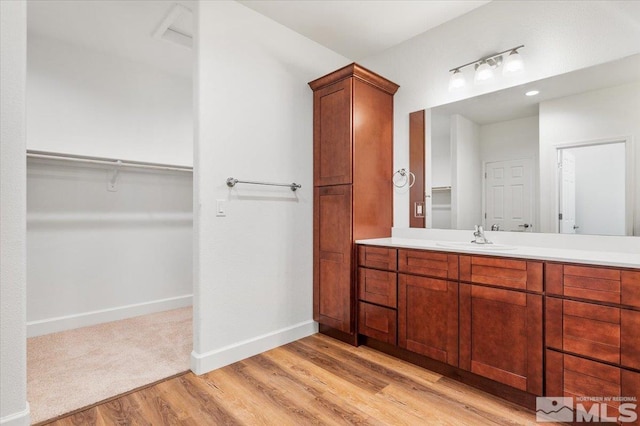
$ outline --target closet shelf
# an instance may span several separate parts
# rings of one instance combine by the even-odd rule
[[[432,204],[432,209],[435,210],[451,210],[451,205],[449,204]]]
[[[27,225],[44,224],[66,224],[97,223],[163,223],[172,222],[191,223],[193,220],[193,214],[184,212],[166,213],[101,213],[88,212],[84,213],[33,213],[27,214]]]
[[[111,158],[87,156],[45,151],[27,150],[27,158],[54,160],[77,162],[91,164],[105,165],[115,167],[129,167],[147,169],[187,172],[193,172],[193,167],[178,165],[127,160]]]

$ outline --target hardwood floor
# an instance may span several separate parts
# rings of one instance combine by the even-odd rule
[[[430,425],[535,425],[535,413],[455,381],[363,346],[355,348],[323,335],[317,334],[272,350],[201,376],[188,373],[126,395],[50,423],[57,426],[82,425],[301,425],[313,424]]]

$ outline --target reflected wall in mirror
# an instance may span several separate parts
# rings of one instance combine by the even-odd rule
[[[423,159],[425,176],[425,227],[440,229],[472,229],[480,223],[488,230],[606,235],[637,235],[640,231],[640,184],[633,170],[640,170],[640,150],[632,148],[640,133],[640,53],[615,61],[425,110],[425,146]],[[412,199],[411,214],[415,215]],[[412,155],[412,165],[418,162]],[[526,96],[534,90],[538,94]]]

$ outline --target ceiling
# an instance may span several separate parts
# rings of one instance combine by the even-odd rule
[[[238,0],[244,5],[354,61],[373,55],[468,12],[488,2],[488,0],[298,0]],[[176,3],[195,11],[196,0],[28,0],[28,36],[41,36],[55,39],[103,52],[117,55],[187,77],[191,76],[193,61],[193,51],[180,42],[173,43],[153,37],[154,32],[170,14]],[[192,16],[183,16],[173,24],[180,32],[191,32],[193,27]]]
[[[354,0],[236,0],[240,3],[348,58],[354,62],[376,54],[466,13],[489,2],[489,0]]]
[[[161,0],[104,0],[90,1],[68,0],[27,0],[27,22],[28,36],[41,36],[63,41],[102,52],[116,55],[179,75],[190,77],[192,73],[193,59],[193,50],[179,43],[175,43],[153,37],[154,32],[171,12],[177,2],[192,11],[196,2],[192,0],[165,1]],[[184,14],[174,23],[182,32],[187,31],[192,19],[185,20]]]

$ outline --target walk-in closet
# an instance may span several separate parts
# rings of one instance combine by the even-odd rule
[[[33,423],[43,422],[187,370],[192,346],[193,129],[192,60],[193,6],[190,1],[31,1],[27,5],[27,297],[27,389]]]

